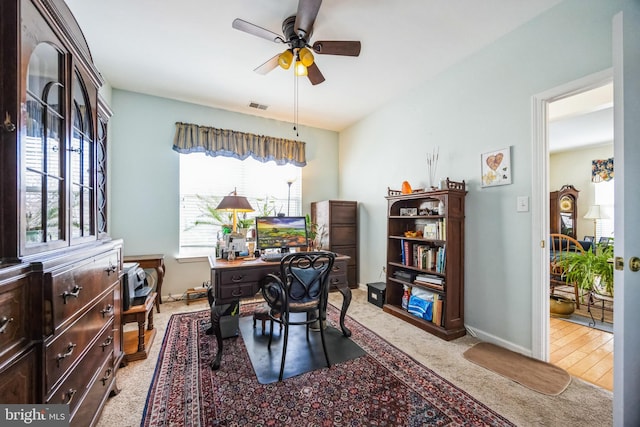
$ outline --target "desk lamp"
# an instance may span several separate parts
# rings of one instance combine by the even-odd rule
[[[216,208],[216,210],[231,211],[232,213],[232,219],[233,223],[232,228],[232,232],[235,234],[237,231],[237,212],[253,212],[254,210],[246,198],[242,196],[238,196],[235,188],[230,194],[224,197]]]

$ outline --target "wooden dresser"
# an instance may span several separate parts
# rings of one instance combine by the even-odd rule
[[[318,238],[321,245],[321,249],[328,250],[350,257],[348,267],[348,283],[350,288],[358,288],[358,237],[357,202],[353,201],[331,200],[311,202],[311,221],[318,225]]]
[[[107,232],[107,130],[111,111],[97,93],[104,80],[95,67],[83,33],[63,0],[3,0],[0,4],[0,37],[2,41],[0,83],[0,214],[0,404],[68,404],[71,426],[90,426],[96,424],[108,395],[118,391],[115,380],[122,357],[121,304],[122,240],[111,240]]]

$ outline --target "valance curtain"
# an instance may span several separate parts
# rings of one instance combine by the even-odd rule
[[[288,163],[301,167],[306,165],[305,148],[304,142],[234,131],[232,130],[201,126],[193,124],[177,122],[173,145],[173,149],[178,152],[184,154],[196,152],[203,152],[210,156],[219,156],[232,157],[242,160],[251,157],[263,163],[273,161],[280,166]]]
[[[592,160],[592,182],[596,183],[604,181],[609,181],[614,178],[614,157],[602,160]]]

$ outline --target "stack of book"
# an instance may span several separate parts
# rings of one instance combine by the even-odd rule
[[[444,289],[444,278],[439,276],[428,274],[420,274],[415,277],[414,282],[415,284],[443,291]]]

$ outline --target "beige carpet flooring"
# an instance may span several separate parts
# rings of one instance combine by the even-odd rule
[[[463,357],[464,352],[479,341],[469,335],[450,342],[444,341],[384,312],[379,308],[367,302],[366,290],[358,289],[353,292],[354,297],[348,314],[452,383],[519,426],[555,426],[569,427],[612,426],[612,393],[575,378],[564,392],[558,396],[543,395],[470,362]],[[122,390],[120,394],[108,400],[98,426],[103,427],[122,426],[139,426],[145,401],[168,320],[173,313],[201,310],[207,308],[206,301],[189,304],[182,301],[162,304],[160,314],[154,313],[154,324],[159,331],[148,359],[131,363],[118,371],[117,381]],[[339,307],[342,301],[340,293],[331,293],[330,302]]]

